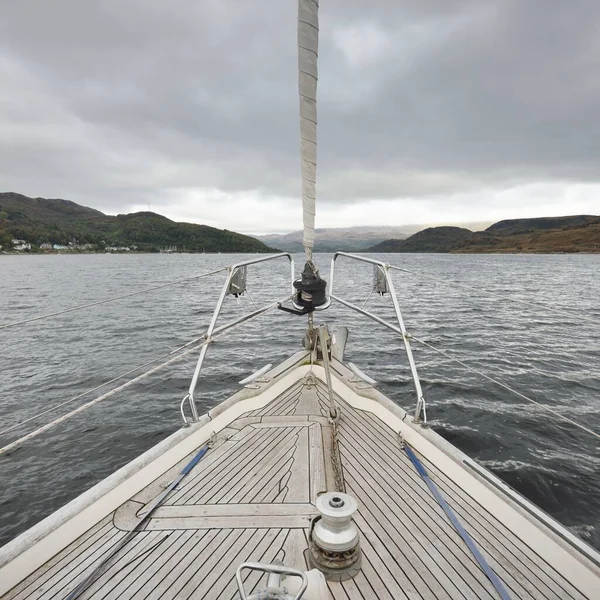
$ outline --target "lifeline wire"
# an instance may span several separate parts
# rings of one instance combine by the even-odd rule
[[[4,433],[12,430],[47,413],[115,381],[127,375],[166,357],[181,351],[177,356],[164,362],[100,396],[31,432],[0,449],[0,455],[16,447],[25,441],[33,438],[101,401],[125,389],[164,368],[176,362],[201,347],[209,344],[215,339],[243,323],[247,319],[242,319],[233,323],[225,330],[213,333],[210,339],[204,340],[206,334],[189,342],[165,355],[159,357],[93,389],[87,391],[63,403],[36,415],[9,428],[0,433]],[[262,312],[253,316],[259,316],[263,315],[276,307],[278,303],[274,303]],[[189,346],[197,341],[197,345]]]
[[[506,300],[532,308],[541,309],[584,321],[596,324],[600,324],[600,320],[573,313],[567,310],[551,307],[536,303],[500,295],[493,292],[485,292],[485,294],[502,300]],[[404,268],[399,267],[392,265],[388,265],[389,268],[414,275],[420,277],[430,279],[438,283],[458,287],[473,293],[474,287],[450,281],[446,281],[433,276],[420,273]]]
[[[228,267],[224,267],[219,269],[196,276],[171,282],[157,286],[152,287],[111,298],[98,301],[84,305],[80,305],[52,313],[41,315],[18,321],[0,325],[0,330],[19,325],[23,325],[32,322],[61,315],[79,310],[104,304],[156,290],[188,282],[219,273],[228,269]]]
[[[101,401],[125,389],[160,370],[176,362],[196,350],[199,346],[192,346],[177,356],[148,370],[136,377],[100,396],[82,405],[68,413],[48,423],[5,446],[0,449],[0,455],[5,453],[16,447],[25,441],[33,438],[57,425],[71,417],[83,411]]]
[[[151,360],[128,371],[119,375],[114,378],[99,385],[75,396],[59,404],[49,408],[25,420],[15,424],[5,429],[0,431],[0,435],[10,432],[29,422],[33,421],[46,414],[54,411],[83,397],[117,381],[158,361],[164,359],[177,352],[184,349],[193,343],[199,343],[203,338],[197,338],[168,353]]]
[[[417,342],[442,355],[454,362],[477,374],[503,388],[515,394],[521,398],[540,407],[556,416],[560,419],[573,425],[600,439],[600,434],[573,420],[563,415],[550,407],[535,400],[525,395],[506,384],[488,375],[446,352],[416,337],[411,334],[407,334],[408,338]]]

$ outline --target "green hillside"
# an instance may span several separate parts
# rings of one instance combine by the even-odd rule
[[[107,247],[133,247],[140,251],[157,251],[161,248],[177,247],[179,251],[192,252],[270,252],[274,250],[256,239],[237,233],[197,224],[175,222],[161,215],[151,212],[142,212],[110,216],[96,210],[82,206],[70,201],[59,199],[31,198],[15,193],[0,193],[0,244],[5,249],[10,249],[12,239],[24,240],[32,244],[34,250],[42,244],[75,245],[83,247],[91,243],[93,249],[100,251]]]

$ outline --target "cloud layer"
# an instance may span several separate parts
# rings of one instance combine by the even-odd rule
[[[300,228],[295,0],[217,0],[160,2],[156,0],[23,0],[4,3],[0,23],[0,189],[35,195],[64,197],[114,213],[150,207],[169,216],[245,231],[279,231]],[[600,35],[600,6],[590,2],[548,3],[543,0],[418,1],[408,0],[322,0],[321,12],[319,119],[318,226],[359,224],[460,221],[597,211],[598,169],[600,162]]]

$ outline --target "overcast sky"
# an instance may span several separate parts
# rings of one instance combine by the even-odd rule
[[[297,0],[0,0],[0,191],[16,191],[30,196],[61,197],[111,213],[150,209],[172,218],[252,233],[289,231],[301,228],[296,39]],[[600,212],[600,3],[575,0],[321,0],[317,226],[433,224],[497,220],[503,218]]]

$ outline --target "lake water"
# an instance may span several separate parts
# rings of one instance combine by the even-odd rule
[[[600,433],[600,255],[371,255],[440,281],[404,273],[393,273],[407,330]],[[219,275],[18,327],[0,330],[0,430],[183,345],[206,329],[225,275]],[[435,430],[489,469],[600,550],[600,441],[425,348],[413,345],[427,403],[428,416]],[[0,457],[0,546],[169,435],[180,426],[179,403],[186,392],[196,359],[196,353],[117,396],[110,398]],[[47,255],[43,256],[0,256],[0,325],[192,276],[247,258],[240,255]],[[306,320],[275,311],[223,336],[210,348],[198,391],[199,411],[204,412],[238,388],[237,381],[268,363],[276,363],[300,348]],[[401,340],[391,332],[336,304],[316,320],[351,327],[346,357],[378,381],[378,387],[404,408],[414,408],[414,392]],[[249,290],[257,305],[286,295],[289,273],[287,262],[280,261],[249,268]],[[336,268],[336,293],[361,303],[368,296],[372,275],[371,267],[341,260]],[[247,297],[238,302],[228,297],[222,323],[255,307]],[[367,306],[385,316],[392,316],[390,298],[372,297]],[[0,437],[1,446],[46,422],[47,417]],[[511,298],[569,311],[571,317],[513,302]],[[327,279],[330,255],[316,255],[316,260]],[[51,414],[57,416],[95,396],[91,395]]]

